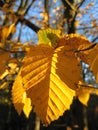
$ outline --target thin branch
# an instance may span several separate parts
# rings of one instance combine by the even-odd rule
[[[21,0],[20,4],[17,10],[17,12],[19,12],[22,6],[23,0]]]
[[[75,33],[76,29],[75,24],[75,20],[77,13],[77,8],[76,8],[74,0],[62,0],[62,2],[65,8],[64,13],[63,17],[64,15],[64,19],[65,17],[67,21],[68,33]],[[69,3],[69,1],[70,1],[70,2]]]
[[[19,30],[18,41],[20,41],[22,30],[22,25],[21,23]]]
[[[86,89],[87,87],[87,89],[91,89],[98,90],[98,88],[93,87],[93,85],[89,84],[79,84],[79,86]]]
[[[24,18],[19,18],[17,22],[19,22],[23,23],[30,28],[37,33],[40,29],[39,27],[32,23],[28,20]]]
[[[49,27],[49,0],[44,0],[44,8],[45,12],[44,21],[46,25],[44,26]]]
[[[90,29],[97,27],[98,27],[98,26],[88,26],[84,27],[76,28],[79,30]]]
[[[85,1],[86,0],[82,0],[78,7],[76,8],[78,9],[82,6]]]
[[[66,3],[72,10],[76,11],[76,10],[72,4],[67,0],[65,0]]]
[[[28,6],[29,0],[25,0],[24,7],[24,8]]]
[[[93,44],[86,48],[79,50],[75,50],[75,52],[78,52],[85,51],[89,50],[93,48],[98,44],[96,43]]]
[[[91,41],[94,42],[98,39],[98,36],[96,37]]]
[[[31,7],[32,5],[33,3],[34,5],[35,0],[31,1],[31,2],[27,8],[24,15],[26,15]]]

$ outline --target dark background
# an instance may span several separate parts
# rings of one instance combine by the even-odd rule
[[[88,130],[98,130],[98,96],[94,95],[91,95],[89,102],[87,107],[82,105],[77,99],[74,100],[72,106],[71,104],[71,109],[67,111],[65,111],[64,115],[58,119],[59,120],[53,122],[47,127],[43,126],[41,122],[40,129],[41,130],[67,130],[68,125],[72,130],[84,130],[85,124],[85,118],[87,118],[88,128]],[[14,104],[0,103],[0,130],[34,130],[35,126],[35,122],[36,116],[34,112],[32,111],[30,114],[29,118],[27,119],[23,113],[19,116],[16,111],[13,105]],[[84,111],[85,109],[85,113]]]

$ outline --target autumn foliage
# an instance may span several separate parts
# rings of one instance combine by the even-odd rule
[[[40,30],[38,33],[39,40],[37,45],[27,45],[19,43],[15,45],[11,45],[11,49],[10,51],[3,49],[4,45],[1,46],[0,51],[0,57],[1,61],[0,67],[3,68],[0,72],[0,80],[1,80],[12,75],[16,76],[12,89],[12,98],[15,108],[20,115],[23,110],[27,118],[32,110],[33,109],[40,118],[43,123],[47,125],[51,123],[51,121],[57,120],[62,114],[63,116],[64,111],[69,109],[74,97],[78,97],[81,102],[86,105],[89,99],[90,93],[94,92],[98,95],[98,90],[94,88],[91,84],[84,83],[81,70],[82,70],[81,61],[82,61],[90,65],[89,69],[94,73],[97,84],[98,82],[98,54],[97,56],[98,49],[98,45],[93,43],[89,42],[87,38],[78,34],[71,34],[63,35],[60,30],[56,30],[49,28],[45,30]],[[21,52],[25,53],[23,60],[21,59],[11,57],[12,53],[17,52],[15,53],[20,53],[18,48],[21,48]],[[9,28],[7,35],[3,34],[2,39],[2,43],[5,39],[13,29],[13,26]],[[8,81],[5,85],[2,81],[1,87],[8,86]],[[19,66],[21,62],[21,67]]]

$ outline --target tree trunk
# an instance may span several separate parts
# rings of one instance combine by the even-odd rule
[[[73,33],[77,32],[76,31],[75,23],[76,11],[75,4],[74,0],[65,0],[67,1],[63,0],[62,1],[62,2],[64,6],[65,10],[64,11],[64,17],[67,21],[67,30],[68,34]]]

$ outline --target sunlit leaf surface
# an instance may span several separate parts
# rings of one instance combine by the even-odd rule
[[[0,79],[4,79],[2,78],[5,77],[8,73],[8,71],[6,71],[6,65],[9,58],[10,54],[9,52],[6,52],[2,50],[0,50]]]
[[[44,123],[49,123],[54,120],[55,120],[64,113],[64,111],[70,108],[70,104],[72,103],[73,96],[75,95],[75,91],[72,90],[73,88],[74,90],[77,88],[77,84],[78,82],[81,78],[80,66],[73,52],[66,52],[65,49],[67,49],[63,46],[60,47],[54,50],[53,48],[46,45],[38,45],[40,46],[32,47],[31,49],[27,54],[23,62],[24,63],[22,69],[21,68],[21,73],[22,81],[28,97],[31,98],[32,102],[35,111]],[[70,78],[71,75],[74,78]],[[40,110],[39,108],[40,105]],[[70,60],[69,58],[70,56]],[[70,64],[70,68],[69,66]]]
[[[31,100],[29,97],[28,99],[25,91],[23,94],[23,98],[22,102],[24,103],[23,110],[24,113],[27,118],[28,118],[30,113],[32,109]]]
[[[91,50],[87,57],[89,65],[90,65],[90,70],[93,72],[96,79],[97,84],[98,82],[98,44],[92,49]]]
[[[57,119],[63,114],[65,110],[69,109],[72,102],[74,96],[78,96],[79,100],[84,104],[87,105],[87,103],[89,99],[90,93],[93,92],[93,87],[89,88],[81,87],[82,85],[79,86],[79,82],[82,81],[81,68],[81,64],[80,66],[81,59],[90,63],[91,67],[93,67],[91,63],[94,63],[94,68],[97,63],[98,62],[91,62],[92,56],[90,53],[89,49],[93,48],[91,43],[84,37],[79,35],[80,34],[71,34],[63,36],[61,38],[58,36],[58,32],[52,32],[54,31],[50,29],[48,30],[39,31],[39,43],[37,46],[33,46],[29,47],[29,48],[24,59],[23,60],[23,65],[15,81],[12,92],[14,105],[18,112],[19,113],[23,110],[26,116],[28,117],[33,105],[34,110],[36,113],[40,118],[43,123],[48,124]],[[55,39],[54,34],[59,38]],[[89,57],[89,61],[88,62],[87,56]],[[93,72],[96,74],[96,71]],[[97,57],[95,60],[96,61]]]
[[[23,87],[21,75],[20,77],[20,74],[19,74],[16,79],[13,85],[12,92],[12,98],[16,111],[17,109],[18,114],[21,114],[21,112],[23,108],[24,104],[23,101],[23,95],[25,91]]]
[[[49,28],[47,29],[43,29],[38,32],[38,38],[39,38],[38,42],[39,44],[43,44],[43,43],[48,45],[51,46],[56,47],[57,45],[57,43],[56,43],[59,38],[61,34],[61,31],[59,30]]]
[[[83,82],[79,83],[79,87],[76,91],[76,95],[81,103],[87,106],[88,105],[89,97],[90,99],[90,94],[93,94],[91,93],[96,94],[98,95],[98,89],[93,87],[90,83],[90,86],[89,84],[81,83]]]

